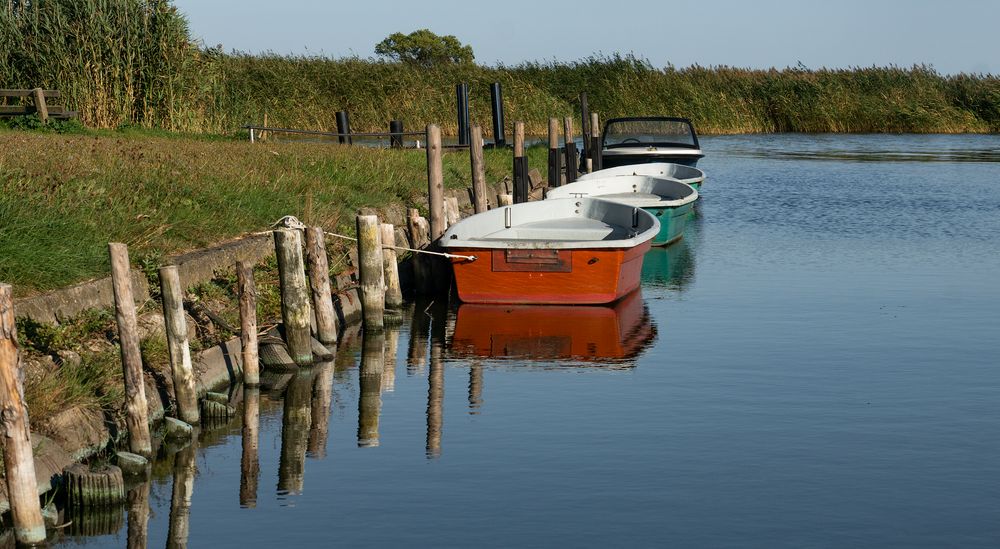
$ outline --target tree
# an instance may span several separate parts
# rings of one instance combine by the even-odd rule
[[[375,53],[393,60],[427,66],[438,64],[459,63],[472,63],[474,59],[472,47],[468,45],[464,45],[453,35],[440,36],[427,29],[421,29],[406,35],[397,32],[392,34],[375,46]]]

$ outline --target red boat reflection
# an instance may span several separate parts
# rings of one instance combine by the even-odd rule
[[[655,341],[657,330],[638,289],[609,306],[510,305],[462,304],[458,309],[451,349],[453,355],[461,357],[513,358],[544,361],[561,360],[594,361],[604,360],[613,362],[634,358]]]

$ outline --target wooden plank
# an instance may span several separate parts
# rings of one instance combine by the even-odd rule
[[[0,89],[0,97],[30,97],[34,94],[34,89],[21,90],[23,89]],[[57,90],[43,90],[44,98],[61,98],[61,93]]]

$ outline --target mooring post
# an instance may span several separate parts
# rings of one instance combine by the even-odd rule
[[[244,387],[241,469],[239,496],[240,505],[247,508],[256,508],[259,471],[259,389],[255,387]]]
[[[442,151],[440,127],[435,124],[431,124],[426,127],[427,141],[426,155],[427,160],[428,194],[430,222],[430,242],[435,242],[446,231],[446,221],[444,216]]]
[[[581,112],[581,120],[582,148],[580,152],[580,157],[586,164],[586,160],[589,158],[590,144],[590,118],[587,93],[582,91],[579,96]]]
[[[498,206],[509,206],[514,204],[514,195],[510,193],[502,193],[497,195]]]
[[[310,299],[306,281],[301,236],[299,230],[287,229],[278,229],[273,232],[279,275],[282,318],[285,338],[290,356],[297,365],[304,366],[312,364],[311,314]]]
[[[41,88],[35,88],[32,93],[34,105],[37,113],[43,124],[48,122],[49,115],[43,89]]]
[[[445,198],[444,204],[445,208],[445,215],[447,226],[449,227],[457,223],[461,218],[461,214],[457,197],[451,196]]]
[[[504,119],[504,109],[502,95],[502,89],[499,82],[495,82],[491,84],[491,107],[493,128],[494,148],[506,147]]]
[[[458,135],[458,145],[468,145],[469,141],[469,116],[468,93],[468,85],[464,82],[456,85],[456,99],[457,113]]]
[[[358,243],[359,279],[364,329],[368,331],[381,331],[384,327],[385,293],[385,285],[383,277],[383,255],[380,224],[377,216],[371,215],[357,215],[356,223]]]
[[[426,219],[419,215],[419,211],[412,207],[408,212],[407,222],[411,249],[423,249],[429,245],[429,225]],[[412,258],[414,268],[415,290],[416,294],[427,294],[431,292],[431,275],[429,258],[423,254],[415,253]]]
[[[602,169],[602,142],[599,121],[599,114],[595,112],[591,114],[590,130],[591,134],[590,145],[591,149],[590,158],[592,162],[591,171],[597,171]]]
[[[0,283],[0,400],[0,428],[4,434],[3,457],[7,491],[13,517],[15,538],[19,544],[38,544],[44,542],[46,537],[43,519],[41,514],[29,428],[28,411],[24,402],[23,373],[20,369],[13,305],[13,294],[11,285]]]
[[[384,367],[384,357],[385,337],[384,332],[372,333],[363,333],[359,378],[360,385],[357,447],[377,447],[379,443],[379,419],[381,404],[381,394],[382,378]]]
[[[559,122],[557,118],[550,118],[548,126],[548,187],[555,187],[561,186],[562,182],[561,156],[559,149]]]
[[[177,265],[160,267],[159,274],[169,360],[171,368],[178,419],[192,425],[198,424],[200,420],[198,402],[189,344],[186,320],[183,303],[183,295]]]
[[[398,120],[391,120],[389,124],[390,138],[390,147],[396,149],[403,149],[403,122]]]
[[[397,256],[395,248],[395,227],[391,224],[383,223],[380,227],[383,255],[383,275],[385,283],[385,309],[398,310],[402,308],[403,301],[398,270]]]
[[[352,144],[352,139],[350,135],[351,132],[348,114],[346,111],[337,111],[335,115],[338,135],[338,140],[340,144]]]
[[[333,305],[327,251],[325,245],[325,235],[322,227],[307,227],[306,232],[306,253],[308,266],[309,280],[315,314],[317,331],[317,339],[324,344],[336,343],[338,335],[337,318]]]
[[[528,167],[524,144],[524,123],[519,121],[515,123],[514,140],[513,174],[514,188],[513,197],[515,203],[520,203],[527,202],[530,184],[528,176]]]
[[[143,375],[135,305],[133,297],[130,267],[127,246],[122,243],[109,243],[109,250],[116,317],[118,327],[125,392],[126,423],[129,434],[129,447],[131,452],[148,457],[152,452],[148,419],[148,412]]]
[[[573,130],[573,122],[572,117],[564,117],[564,123],[565,137],[564,135],[566,158],[566,180],[568,184],[576,181],[578,174],[578,168],[577,163],[578,161],[577,152]]]
[[[477,124],[472,126],[471,131],[470,156],[472,179],[473,199],[473,204],[475,213],[481,213],[487,211],[487,204],[482,131],[481,126]]]
[[[259,370],[259,353],[257,331],[256,301],[257,295],[252,264],[239,260],[236,265],[237,285],[241,326],[241,338],[243,373],[243,381],[246,387],[256,387],[260,383]]]

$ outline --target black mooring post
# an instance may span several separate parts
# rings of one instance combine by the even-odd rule
[[[399,149],[403,148],[403,125],[402,121],[396,120],[391,120],[389,124],[390,140],[390,147],[393,148]]]
[[[458,145],[469,145],[469,116],[468,93],[468,85],[464,82],[456,85],[456,99],[458,132]]]
[[[587,94],[586,92],[580,92],[580,100],[582,123],[581,127],[583,139],[582,148],[580,152],[580,164],[585,167],[587,157],[588,159],[590,148],[590,119]]]
[[[491,84],[491,104],[493,127],[494,147],[506,147],[504,124],[504,110],[501,85],[498,81]]]
[[[349,134],[351,133],[348,115],[346,111],[337,111],[336,114],[337,134],[342,134],[338,136],[339,143],[344,144],[345,142],[348,144],[352,144],[352,140]]]
[[[529,194],[530,180],[528,175],[529,169],[527,157],[522,156],[514,158],[514,182],[513,203],[518,204],[523,203],[528,201]]]

